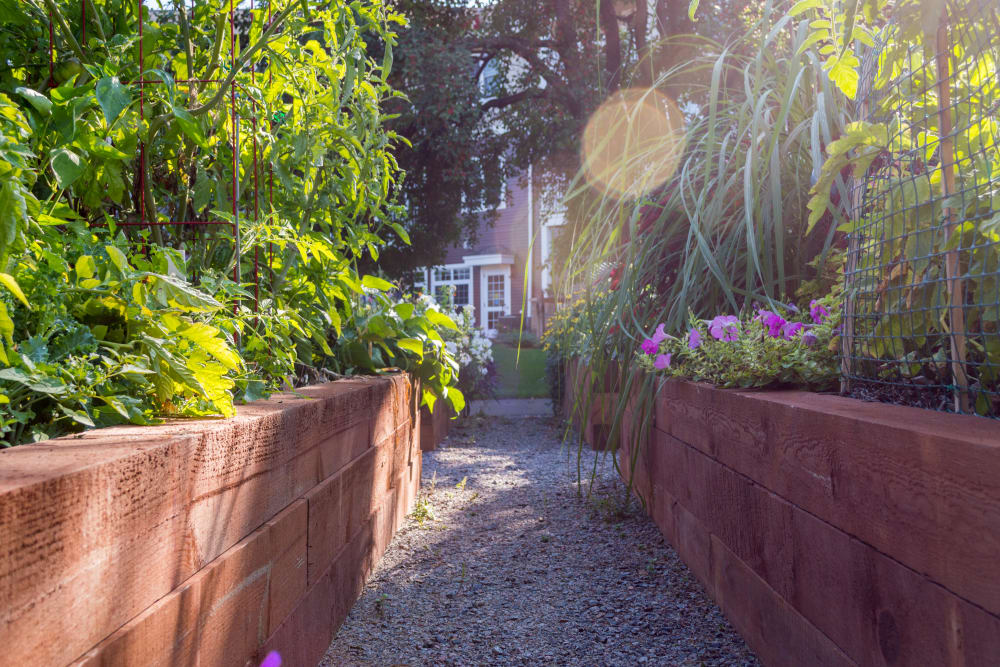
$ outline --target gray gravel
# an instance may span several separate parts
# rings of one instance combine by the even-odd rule
[[[561,445],[561,432],[553,419],[512,419],[472,417],[457,425],[441,448],[425,456],[419,507],[434,514],[421,522],[412,516],[398,533],[320,665],[757,665],[752,653],[653,524],[633,507],[622,511],[622,488],[608,458],[600,463],[591,498],[579,498],[576,487],[576,454]]]

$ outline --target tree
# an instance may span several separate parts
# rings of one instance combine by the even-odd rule
[[[400,33],[391,83],[409,98],[391,109],[397,115],[390,127],[413,146],[398,150],[398,161],[407,174],[397,194],[408,210],[404,224],[411,236],[410,248],[398,243],[384,252],[379,266],[396,276],[440,260],[449,243],[474,234],[480,215],[471,212],[496,207],[505,179],[533,164],[541,177],[562,181],[578,169],[579,138],[590,114],[609,93],[624,85],[648,84],[656,74],[689,57],[695,42],[677,37],[692,32],[719,38],[743,30],[753,9],[725,0],[704,8],[696,23],[688,17],[689,0],[650,0],[649,4],[632,0],[500,0],[483,8],[471,8],[457,0],[400,0],[395,7],[409,17],[410,25]]]

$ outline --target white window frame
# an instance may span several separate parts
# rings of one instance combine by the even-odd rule
[[[451,286],[466,285],[468,290],[468,301],[462,304],[454,303],[453,306],[463,306],[472,305],[474,299],[473,280],[473,270],[471,266],[464,264],[449,264],[432,267],[430,271],[431,284],[427,293],[431,296],[437,298],[437,288],[440,286],[453,285]],[[457,270],[467,271],[467,278],[461,279],[454,278],[454,272]],[[450,271],[450,275],[448,279],[438,279],[437,273],[443,270]]]
[[[501,317],[511,315],[511,268],[508,264],[503,266],[482,267],[480,271],[480,327],[490,335],[496,335],[497,330],[488,328],[489,312],[499,312]],[[488,280],[489,276],[504,276],[504,304],[500,307],[488,307]]]

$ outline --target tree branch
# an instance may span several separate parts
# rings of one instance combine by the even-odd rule
[[[540,99],[548,97],[547,90],[535,88],[531,88],[512,94],[492,99],[485,102],[480,107],[482,111],[486,111],[496,108],[504,108],[528,99]]]

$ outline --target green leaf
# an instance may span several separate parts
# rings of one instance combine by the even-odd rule
[[[461,413],[464,409],[466,405],[466,401],[463,393],[456,387],[452,386],[447,388],[447,393],[446,397],[456,414]]]
[[[74,421],[89,428],[93,428],[96,426],[87,413],[79,410],[73,410],[61,404],[58,406],[61,412]]]
[[[797,16],[811,9],[817,9],[823,7],[823,0],[799,0],[788,12],[788,16],[793,17]]]
[[[688,10],[688,15],[690,20],[693,21],[695,20],[695,15],[698,9],[701,0],[690,0]]]
[[[428,309],[425,315],[430,322],[436,326],[458,331],[458,328],[454,321],[448,316],[436,310]]]
[[[0,300],[0,334],[7,343],[8,345],[13,346],[13,339],[14,325],[12,320],[4,303]]]
[[[205,138],[200,124],[197,119],[186,110],[179,107],[173,107],[172,112],[175,119],[182,132],[196,143],[199,147],[207,149],[209,148],[208,144]]]
[[[0,283],[4,286],[20,301],[28,308],[30,309],[31,307],[17,282],[13,276],[9,274],[0,272]]]
[[[393,306],[393,308],[402,319],[407,320],[411,318],[415,310],[414,304],[410,303],[400,303]]]
[[[19,87],[14,90],[27,100],[36,110],[45,115],[51,114],[52,101],[46,96],[39,92],[27,87]]]
[[[123,252],[117,247],[108,245],[105,249],[111,261],[121,273],[126,273],[129,267],[127,258]]]
[[[75,268],[75,271],[79,279],[90,279],[94,276],[96,268],[96,263],[93,257],[89,255],[82,255],[77,260]]]
[[[392,223],[391,226],[403,242],[408,245],[411,243],[409,234],[406,231],[399,223]]]
[[[176,332],[216,359],[229,370],[239,370],[242,366],[242,361],[238,354],[220,334],[220,329],[204,323],[192,323],[185,326],[179,327]]]
[[[394,288],[393,284],[381,278],[370,275],[365,275],[362,279],[362,286],[367,288],[374,289],[381,291],[388,291]]]
[[[66,148],[60,148],[52,151],[50,164],[56,178],[57,184],[60,189],[67,189],[82,175],[86,167],[80,156]]]
[[[402,349],[416,354],[421,361],[424,359],[423,344],[419,339],[409,338],[405,338],[397,341],[398,347]]]
[[[110,127],[131,102],[131,93],[128,87],[122,84],[117,77],[106,77],[99,80],[96,84],[95,91],[98,103],[101,108],[107,124]]]
[[[159,301],[163,306],[167,306],[190,312],[213,312],[222,308],[223,304],[207,294],[196,289],[185,281],[170,276],[153,273],[144,273],[139,276],[152,278],[154,291]]]

